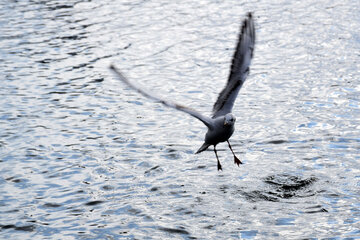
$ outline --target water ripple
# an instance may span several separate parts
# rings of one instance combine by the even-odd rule
[[[152,238],[215,239],[258,239],[339,238],[356,239],[359,235],[359,140],[359,32],[358,2],[353,0],[343,2],[285,1],[276,2],[198,1],[169,2],[143,1],[104,1],[53,0],[49,1],[9,1],[0,3],[0,66],[4,74],[0,91],[0,230],[3,238],[14,239],[148,239]],[[236,131],[231,139],[234,150],[244,163],[241,167],[235,165],[226,144],[217,145],[224,172],[217,172],[215,154],[210,150],[198,155],[193,154],[202,143],[206,129],[196,119],[148,100],[116,81],[108,70],[110,62],[116,63],[128,77],[167,97],[209,115],[219,91],[226,81],[241,19],[248,10],[254,12],[258,37],[250,75],[239,95],[234,111],[238,119]]]

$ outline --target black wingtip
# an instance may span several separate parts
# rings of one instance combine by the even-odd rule
[[[248,27],[248,23],[249,25],[251,20],[252,21],[253,14],[252,12],[248,12],[247,14],[247,18],[243,20],[243,24],[241,26],[240,36],[246,31],[244,30]]]

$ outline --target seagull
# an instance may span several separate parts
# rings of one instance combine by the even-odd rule
[[[235,101],[239,92],[249,73],[249,67],[253,56],[255,41],[255,32],[253,16],[251,12],[249,12],[243,21],[241,26],[241,30],[238,39],[237,45],[233,57],[229,76],[226,84],[224,88],[220,93],[214,105],[213,104],[212,116],[210,117],[205,116],[193,109],[162,98],[138,85],[137,83],[130,81],[111,63],[110,68],[117,78],[146,97],[161,103],[166,106],[170,107],[189,114],[202,122],[207,126],[208,130],[205,136],[205,140],[203,144],[198,150],[196,154],[203,152],[212,145],[217,161],[217,169],[222,171],[222,166],[219,160],[216,148],[217,144],[226,141],[234,157],[234,163],[238,165],[243,164],[235,154],[228,139],[234,134],[236,117],[231,113]]]

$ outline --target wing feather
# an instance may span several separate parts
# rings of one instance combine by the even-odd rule
[[[166,106],[176,109],[183,112],[187,113],[203,122],[208,128],[212,129],[213,127],[213,121],[211,118],[204,116],[195,110],[192,109],[182,105],[166,100],[155,95],[155,94],[145,90],[137,84],[130,82],[114,65],[110,65],[110,68],[115,74],[118,78],[120,80],[146,97],[154,100],[161,103]]]
[[[229,76],[227,83],[225,87],[220,93],[216,102],[213,107],[213,118],[224,115],[231,112],[235,101],[238,94],[249,73],[249,68],[253,54],[255,42],[255,31],[253,18],[252,13],[248,13],[247,18],[243,21],[237,45],[232,61],[231,68]]]

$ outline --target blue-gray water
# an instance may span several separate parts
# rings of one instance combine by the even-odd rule
[[[357,0],[333,1],[259,1],[255,2],[225,1],[111,1],[1,1],[0,6],[0,65],[1,73],[0,106],[0,239],[306,239],[360,239],[360,84],[360,6]],[[255,12],[257,43],[249,77],[241,91],[233,112],[237,117],[236,130],[231,140],[234,149],[244,164],[237,168],[226,144],[217,146],[224,171],[217,172],[215,154],[210,150],[194,156],[201,144],[206,130],[202,123],[185,114],[147,100],[114,78],[107,68],[112,61],[130,78],[171,99],[209,114],[218,93],[225,83],[240,24],[247,11]]]

